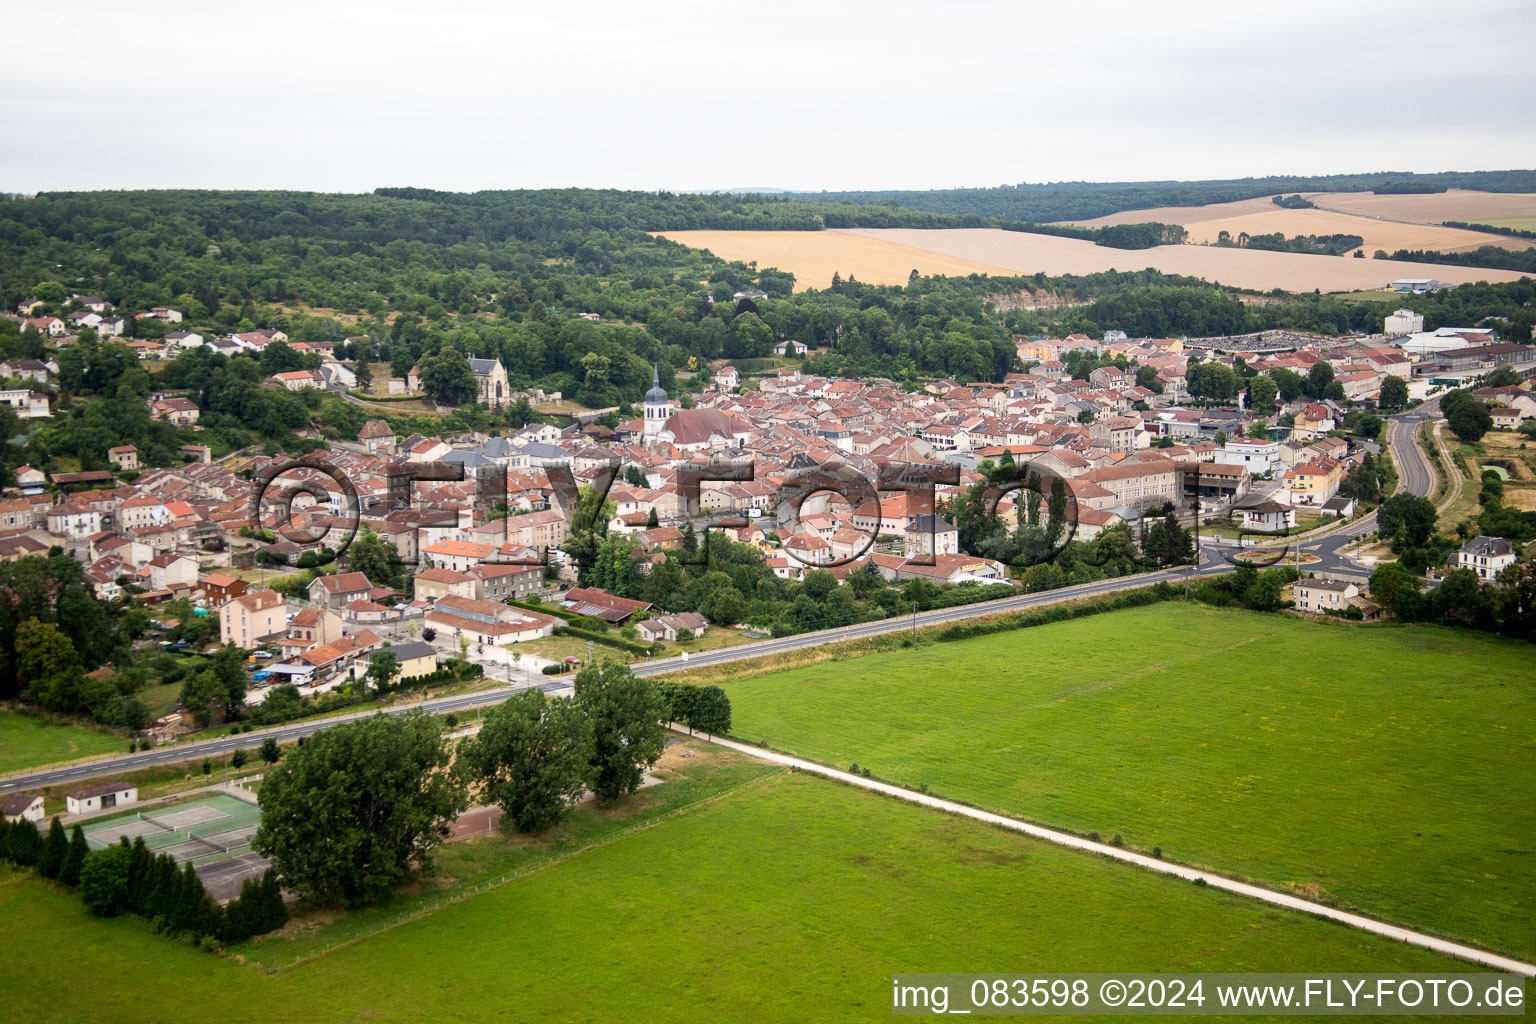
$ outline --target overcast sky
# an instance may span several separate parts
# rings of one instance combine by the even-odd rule
[[[453,190],[535,187],[866,189],[951,187],[1032,181],[1184,179],[1380,170],[1474,170],[1536,167],[1530,100],[1536,93],[1536,4],[1530,0],[1258,2],[838,2],[719,3],[448,0],[335,4],[327,0],[9,0],[10,45],[0,66],[0,191],[160,187],[291,188],[350,192],[403,184]]]

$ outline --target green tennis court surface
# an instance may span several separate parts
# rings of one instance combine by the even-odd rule
[[[91,849],[102,849],[125,838],[131,843],[141,837],[150,850],[171,855],[178,863],[191,861],[195,864],[229,857],[249,851],[251,839],[260,823],[260,808],[236,799],[220,795],[193,802],[121,815],[93,825],[84,832]]]

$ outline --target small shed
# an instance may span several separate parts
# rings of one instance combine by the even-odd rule
[[[122,781],[112,781],[93,785],[66,795],[66,809],[70,815],[85,814],[137,802],[138,792],[136,785]]]

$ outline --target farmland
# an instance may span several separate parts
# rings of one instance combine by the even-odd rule
[[[234,1022],[301,1019],[482,1020],[500,1016],[563,1020],[844,1020],[888,1017],[890,974],[917,965],[930,970],[1096,969],[1110,962],[1119,970],[1455,970],[1465,966],[1405,945],[801,775],[778,775],[692,811],[273,975],[154,936],[142,921],[90,919],[75,898],[46,883],[0,870],[0,965],[10,980],[9,1003],[28,1007],[28,1020],[161,1021],[186,1016]]]
[[[1390,260],[1379,260],[1192,245],[1160,246],[1143,250],[1119,250],[1081,240],[995,229],[851,229],[844,233],[882,240],[1003,267],[1014,273],[1085,274],[1109,270],[1138,270],[1146,268],[1203,279],[1228,286],[1266,291],[1276,288],[1296,292],[1335,292],[1379,288],[1400,277],[1431,277],[1452,283],[1514,281],[1523,276],[1515,272]]]
[[[8,774],[43,765],[99,755],[122,753],[126,741],[109,734],[70,725],[51,725],[39,718],[8,711],[0,711],[0,774]]]
[[[983,262],[872,237],[866,238],[840,231],[709,231],[665,232],[665,237],[697,249],[705,249],[726,260],[757,263],[760,268],[775,267],[796,274],[796,290],[827,287],[835,273],[847,278],[851,273],[859,280],[870,284],[905,285],[913,269],[926,276],[1008,275],[1009,270]]]
[[[1267,197],[1196,207],[1170,207],[1122,212],[1090,220],[1070,222],[1092,227],[1153,221],[1180,224],[1189,230],[1191,243],[1215,243],[1223,230],[1235,239],[1242,233],[1254,235],[1280,232],[1286,236],[1344,234],[1361,235],[1367,256],[1379,249],[1390,253],[1403,248],[1447,251],[1468,250],[1490,245],[1520,250],[1535,244],[1532,240],[1435,225],[1384,220],[1369,215],[1341,212],[1329,209],[1287,209],[1276,205]],[[1503,196],[1505,200],[1525,198]]]
[[[1164,246],[1141,250],[1125,250],[1099,246],[1089,241],[996,229],[857,229],[814,231],[685,231],[664,233],[666,237],[690,246],[707,248],[722,258],[755,262],[761,267],[773,266],[796,274],[796,289],[825,287],[834,272],[869,283],[904,284],[913,268],[924,274],[1090,274],[1114,269],[1129,271],[1147,268],[1204,279],[1229,286],[1261,290],[1344,292],[1378,289],[1399,277],[1432,277],[1453,283],[1514,281],[1522,276],[1516,272],[1418,263],[1192,245]]]
[[[1493,193],[1452,189],[1444,193],[1378,195],[1366,192],[1309,194],[1309,198],[1321,209],[1371,218],[1421,224],[1440,224],[1446,220],[1514,227],[1528,226],[1510,220],[1536,220],[1536,193]]]
[[[1526,910],[1536,896],[1536,806],[1515,797],[1536,782],[1536,688],[1529,677],[1530,647],[1489,637],[1428,627],[1364,628],[1184,605],[1165,605],[978,639],[819,665],[730,683],[735,735],[829,763],[857,763],[889,781],[1080,833],[1121,834],[1128,846],[1227,873],[1518,955],[1536,953],[1536,926]]]

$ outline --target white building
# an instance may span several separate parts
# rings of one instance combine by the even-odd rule
[[[1295,511],[1293,507],[1274,501],[1268,501],[1242,509],[1245,528],[1265,532],[1279,532],[1293,528],[1295,524]]]
[[[1278,441],[1247,438],[1236,438],[1227,441],[1225,447],[1217,450],[1212,461],[1218,464],[1241,466],[1254,476],[1272,472],[1281,466],[1279,455],[1279,445]]]
[[[74,815],[109,809],[114,807],[137,802],[139,793],[135,785],[121,781],[113,781],[93,785],[66,795],[66,809],[69,814]]]
[[[1422,332],[1424,328],[1424,320],[1423,315],[1408,309],[1399,309],[1385,318],[1384,333],[1389,340],[1408,335]]]
[[[12,389],[10,390],[0,390],[0,401],[14,408],[18,419],[48,418],[51,414],[47,395],[24,389]]]
[[[1505,568],[1517,560],[1516,552],[1508,540],[1500,537],[1478,536],[1462,547],[1457,554],[1456,568],[1472,570],[1482,580],[1492,580]]]
[[[22,820],[40,822],[44,816],[44,797],[30,793],[12,793],[0,798],[0,816],[4,817],[5,821],[13,823]]]
[[[660,387],[658,369],[653,365],[653,385],[643,396],[643,435],[646,442],[653,443],[657,440],[671,413],[671,405],[666,391]]]

